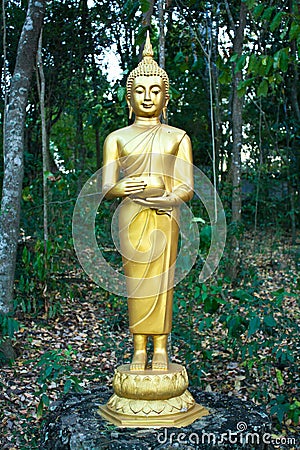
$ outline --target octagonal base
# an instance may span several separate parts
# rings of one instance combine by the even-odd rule
[[[119,427],[140,428],[179,427],[188,426],[198,419],[209,414],[208,410],[202,406],[195,403],[193,407],[186,411],[178,413],[161,416],[157,415],[153,416],[126,415],[109,409],[106,405],[100,407],[99,412],[102,417],[115,425]]]

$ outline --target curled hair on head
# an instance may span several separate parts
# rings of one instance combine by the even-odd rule
[[[134,79],[139,76],[158,76],[162,78],[165,84],[166,94],[169,90],[169,79],[167,74],[164,69],[161,68],[153,58],[153,51],[152,46],[150,40],[149,31],[147,31],[147,36],[143,52],[143,57],[141,61],[135,69],[131,71],[127,79],[126,87],[128,99],[131,95],[131,90]]]

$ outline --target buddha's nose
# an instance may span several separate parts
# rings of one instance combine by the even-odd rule
[[[150,95],[150,91],[149,90],[145,90],[145,95],[144,100],[147,101],[151,101]]]

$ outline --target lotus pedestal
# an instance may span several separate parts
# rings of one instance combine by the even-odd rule
[[[209,414],[208,410],[202,406],[197,404],[188,390],[188,376],[185,368],[178,364],[170,364],[168,371],[157,371],[148,369],[143,371],[131,371],[128,364],[120,366],[116,369],[113,381],[113,385],[114,393],[111,397],[106,405],[100,407],[99,412],[103,418],[120,427],[181,427],[189,425],[201,417]]]

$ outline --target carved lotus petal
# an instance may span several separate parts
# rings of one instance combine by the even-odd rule
[[[170,390],[170,377],[166,376],[164,376],[161,380],[160,387],[160,391],[163,392],[169,392]]]
[[[189,407],[193,405],[195,402],[194,398],[192,396],[189,391],[187,391],[182,395],[181,399],[182,397],[183,402],[186,402],[187,403]]]
[[[152,403],[152,409],[155,413],[159,414],[165,409],[166,405],[166,403],[162,401],[157,401]]]
[[[152,406],[151,408],[150,406],[148,402],[147,402],[144,408],[143,409],[143,413],[147,415],[149,415],[153,410]]]
[[[126,393],[127,395],[135,392],[136,390],[136,385],[133,378],[129,377],[126,378],[126,379],[120,387],[120,393]]]
[[[165,408],[163,412],[165,414],[172,413],[174,411],[174,407],[168,402],[170,401],[165,401]],[[176,410],[178,409],[176,408],[175,408]]]
[[[125,411],[127,407],[127,403],[125,399],[119,398],[118,399],[118,400],[115,405],[115,409],[116,411],[120,411],[125,412]]]
[[[130,404],[130,409],[136,414],[143,410],[145,407],[147,403],[146,401],[135,400],[131,400],[129,404]]]
[[[108,405],[112,408],[114,408],[117,402],[118,398],[114,393],[110,399],[109,398]]]
[[[188,381],[185,368],[176,364],[170,364],[170,372],[164,373],[152,372],[147,370],[138,374],[134,371],[130,371],[129,365],[124,365],[117,369],[113,382],[114,393],[121,397],[134,400],[146,400],[150,401],[155,400],[165,400],[177,397],[183,394],[188,387]]]
[[[174,410],[174,408],[180,410],[182,406],[182,403],[180,397],[173,397],[175,398],[171,398],[167,400],[167,403],[171,405]]]

